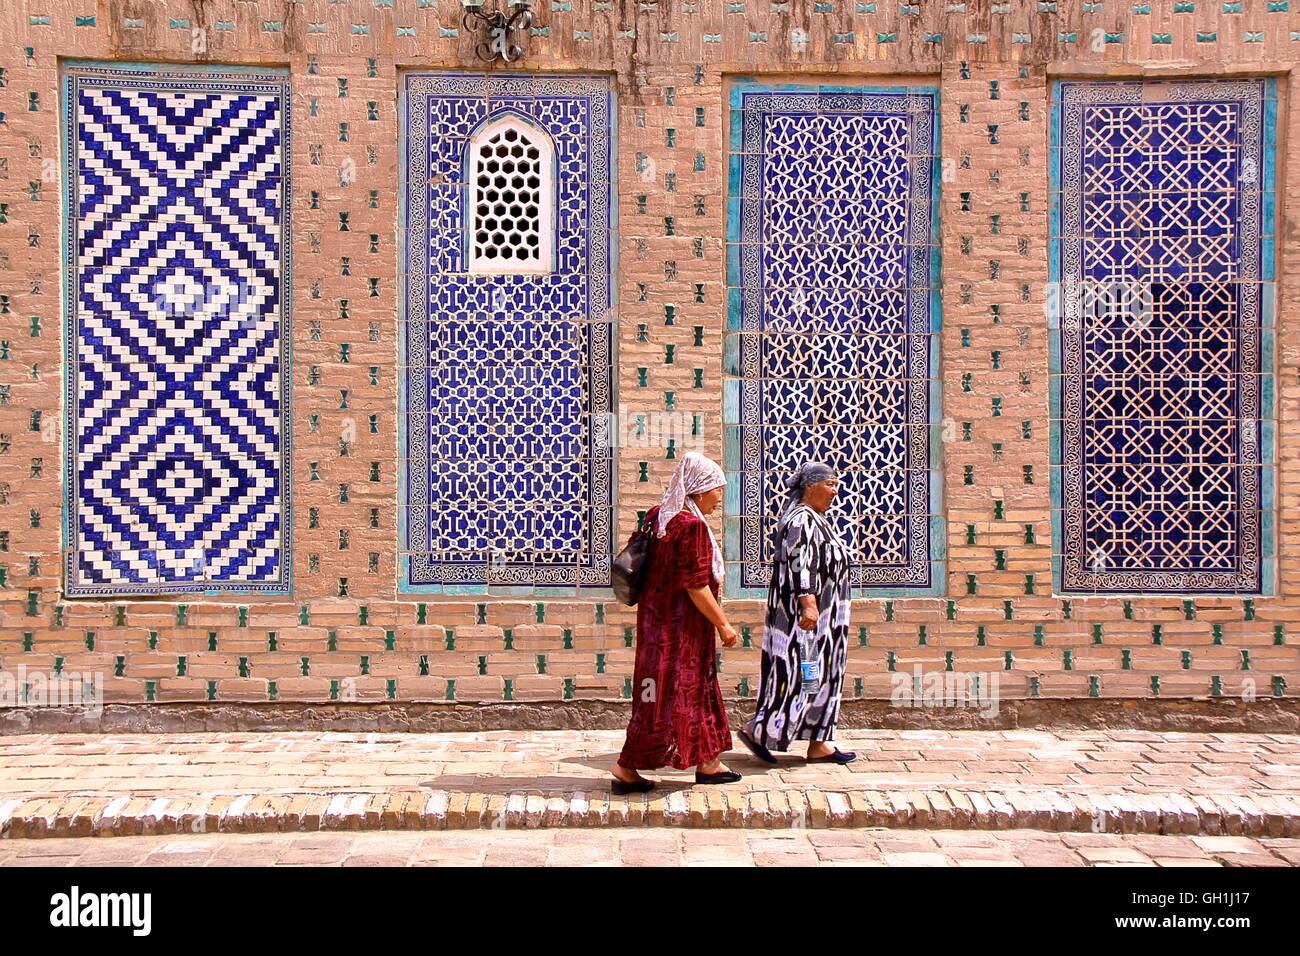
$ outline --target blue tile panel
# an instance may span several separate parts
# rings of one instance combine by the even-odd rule
[[[403,206],[406,230],[403,316],[405,368],[402,400],[404,590],[481,589],[489,585],[528,587],[608,586],[613,533],[613,459],[606,430],[598,426],[613,409],[614,332],[611,283],[612,165],[615,102],[608,77],[411,73],[404,76]],[[469,275],[465,240],[467,144],[474,131],[508,113],[533,125],[551,139],[555,154],[554,261],[550,274]]]
[[[738,399],[731,417],[740,432],[728,465],[739,477],[741,587],[766,587],[772,526],[786,497],[781,480],[806,459],[822,460],[841,470],[841,494],[829,516],[854,553],[852,584],[863,589],[926,589],[934,586],[934,524],[931,380],[936,354],[938,255],[934,236],[938,93],[928,88],[853,88],[742,86],[733,88],[729,283]]]
[[[65,70],[66,256],[66,591],[70,596],[224,590],[285,591],[290,585],[287,337],[281,334],[288,307],[289,82],[282,70],[78,65]]]
[[[1060,326],[1056,357],[1057,424],[1059,587],[1068,592],[1261,592],[1270,576],[1264,467],[1270,460],[1268,329],[1264,328],[1273,291],[1270,273],[1272,164],[1269,119],[1275,103],[1269,80],[1236,79],[1156,83],[1067,82],[1058,84],[1054,263]]]

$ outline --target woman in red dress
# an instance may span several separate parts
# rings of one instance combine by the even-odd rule
[[[649,567],[637,607],[637,637],[631,717],[624,748],[613,771],[612,793],[621,794],[649,791],[655,785],[637,771],[670,766],[680,770],[696,766],[696,784],[730,783],[741,777],[724,766],[717,756],[731,749],[732,742],[717,676],[714,632],[726,647],[735,646],[737,634],[716,600],[724,573],[721,551],[703,515],[712,513],[722,499],[725,474],[717,464],[696,452],[686,453],[670,482],[662,503],[647,514],[647,523],[656,529]]]

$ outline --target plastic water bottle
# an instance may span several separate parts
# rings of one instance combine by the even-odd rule
[[[800,690],[801,694],[807,697],[812,697],[816,695],[821,683],[820,670],[820,658],[816,651],[815,631],[801,629],[799,633],[800,668],[801,675]]]

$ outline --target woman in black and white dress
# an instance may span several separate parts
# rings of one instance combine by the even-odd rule
[[[761,685],[755,714],[738,736],[760,761],[775,764],[771,751],[787,751],[793,740],[808,740],[807,761],[846,764],[857,756],[840,750],[832,743],[840,710],[841,690],[846,666],[850,603],[850,554],[824,515],[839,490],[835,471],[823,463],[806,462],[785,484],[791,494],[773,537],[774,553],[762,648]]]

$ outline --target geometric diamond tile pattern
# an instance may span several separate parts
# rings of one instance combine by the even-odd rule
[[[73,595],[221,590],[286,591],[290,580],[287,394],[284,327],[288,247],[288,80],[277,71],[195,70],[77,66],[65,71],[68,259],[67,593]]]
[[[612,542],[613,458],[605,429],[592,426],[613,409],[613,334],[611,252],[613,97],[609,80],[603,77],[410,73],[404,77],[405,124],[402,172],[406,231],[402,348],[406,361],[402,398],[404,588],[442,588],[608,586]],[[511,116],[550,140],[554,153],[554,256],[548,271],[522,274],[470,274],[469,267],[468,143],[477,130]]]
[[[1260,591],[1263,564],[1262,481],[1265,368],[1262,363],[1262,307],[1273,286],[1264,280],[1265,179],[1266,82],[1259,80],[1165,83],[1062,83],[1059,88],[1059,235],[1056,241],[1060,284],[1060,543],[1065,591]]]
[[[937,93],[917,91],[784,89],[738,86],[733,94],[732,225],[732,316],[739,377],[738,454],[729,464],[740,472],[742,587],[759,588],[768,585],[771,530],[785,498],[781,479],[805,459],[824,460],[840,470],[840,494],[827,517],[853,551],[852,584],[865,588],[923,588],[931,585],[931,373],[935,351],[937,256],[932,231]]]

